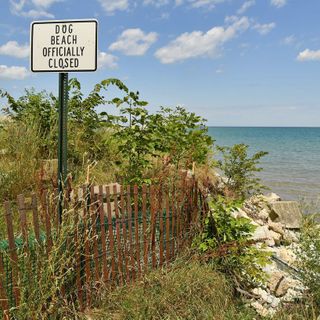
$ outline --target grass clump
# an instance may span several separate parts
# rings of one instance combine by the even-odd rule
[[[9,296],[9,313],[12,319],[27,320],[31,319],[46,320],[77,319],[77,303],[75,294],[76,288],[74,287],[76,272],[76,248],[75,233],[80,224],[74,224],[74,216],[73,211],[65,212],[65,214],[68,218],[60,225],[59,229],[53,229],[50,238],[41,233],[39,243],[33,234],[30,234],[28,247],[25,251],[25,244],[18,247],[17,252],[19,262],[16,269],[16,280],[19,291],[19,304],[12,302],[13,296]],[[5,262],[11,260],[8,252],[3,252]],[[9,262],[10,269],[14,266]]]
[[[132,286],[126,286],[110,292],[106,292],[101,299],[102,301],[98,310],[90,313],[90,318],[95,320],[110,319],[217,319],[233,319],[237,312],[236,308],[233,302],[233,291],[232,287],[225,276],[206,264],[201,263],[195,260],[186,261],[185,259],[179,259],[169,268],[160,269],[152,272]],[[246,310],[241,319],[252,319],[252,314]]]
[[[82,317],[87,320],[106,320],[110,319],[117,320],[151,320],[156,319],[177,320],[181,319],[218,320],[259,320],[263,319],[270,320],[317,320],[317,311],[313,305],[298,304],[294,303],[284,306],[272,318],[262,318],[257,313],[235,294],[233,282],[221,272],[216,270],[209,264],[200,262],[194,258],[190,259],[180,258],[169,268],[160,269],[153,271],[134,284],[126,286],[113,290],[107,290],[100,297],[96,309],[86,312]]]

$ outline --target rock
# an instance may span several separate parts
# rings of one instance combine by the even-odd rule
[[[245,218],[251,220],[251,219],[244,210],[243,210],[239,208],[240,209],[234,210],[232,211],[231,214],[234,218]]]
[[[273,222],[279,222],[283,224],[286,228],[293,229],[300,229],[300,228],[302,224],[302,215],[298,202],[294,201],[278,201],[280,202],[275,202],[271,204],[272,212],[270,213],[270,217]]]
[[[258,219],[259,220],[255,220],[256,224],[260,226],[264,226],[265,225],[265,221]]]
[[[271,247],[275,245],[275,237],[276,239],[278,238],[278,234],[274,233],[274,232],[269,230],[268,226],[264,225],[256,228],[255,232],[253,233],[252,238],[254,240],[264,240],[264,241],[267,245]],[[279,236],[281,237],[280,234]]]
[[[300,282],[289,277],[285,277],[279,284],[279,285],[276,291],[275,292],[276,297],[280,297],[285,295],[291,287],[292,290],[300,285]]]
[[[269,231],[268,226],[261,226],[257,227],[252,236],[252,239],[255,240],[266,239],[270,238],[269,235]]]
[[[281,300],[280,299],[273,296],[266,291],[261,288],[256,288],[252,290],[252,293],[260,297],[264,304],[269,304],[272,308],[276,308],[280,303]]]
[[[262,209],[264,210],[259,211],[258,215],[257,213],[258,218],[264,221],[267,221],[269,216],[269,211],[266,209]]]
[[[253,302],[252,301],[251,305],[256,311],[260,316],[265,317],[269,316],[269,310],[263,306],[257,301]]]
[[[296,256],[295,254],[290,247],[280,247],[282,248],[277,248],[275,251],[276,256],[289,265],[294,265],[294,264],[296,260]]]
[[[274,309],[278,307],[281,301],[279,298],[275,297],[272,296],[273,299],[272,300],[271,307]]]
[[[294,279],[290,277],[287,273],[280,271],[275,271],[271,276],[268,282],[268,287],[272,293],[274,293],[276,297],[281,297],[285,295],[290,288],[293,289],[297,287],[300,287],[301,285],[300,281]]]
[[[303,293],[295,291],[294,289],[290,288],[285,295],[281,300],[284,302],[293,302],[302,298],[303,297]]]
[[[269,247],[274,247],[276,245],[276,241],[272,238],[267,239],[265,240],[265,244]]]
[[[271,261],[271,263],[266,265],[262,269],[267,275],[271,277],[274,272],[278,270],[278,267],[276,262],[275,261]],[[269,252],[269,249],[268,250]]]
[[[254,288],[252,291],[253,294],[258,296],[265,302],[270,303],[269,300],[270,302],[268,295],[268,293],[264,290],[262,288],[258,287],[259,288]]]
[[[274,193],[269,193],[271,194],[264,195],[260,195],[259,197],[261,200],[271,204],[272,203],[276,202],[281,200],[280,196],[278,196],[278,195]]]
[[[268,225],[270,230],[272,230],[277,233],[281,235],[284,235],[285,233],[283,226],[281,223],[278,223],[274,222],[270,219],[268,219]]]
[[[271,292],[275,293],[275,292],[278,287],[280,282],[284,279],[286,275],[284,272],[276,270],[277,271],[272,272],[268,281],[268,283],[267,285]]]
[[[275,244],[280,245],[280,242],[282,238],[281,234],[278,233],[271,230],[269,230],[269,237],[270,235],[275,242]]]
[[[287,230],[289,229],[285,230],[283,237],[283,240],[288,243],[293,243],[293,242],[297,243],[299,242],[299,238],[300,234],[292,230]]]

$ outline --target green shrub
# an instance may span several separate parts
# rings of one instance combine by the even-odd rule
[[[82,93],[79,81],[73,78],[69,82],[68,123],[68,166],[76,182],[84,183],[83,178],[87,176],[87,167],[91,168],[91,180],[101,181],[105,171],[105,184],[111,180],[128,183],[137,183],[150,182],[154,177],[150,175],[155,162],[165,160],[167,166],[171,165],[183,169],[190,168],[194,162],[201,164],[206,162],[213,142],[204,125],[204,119],[180,107],[174,109],[164,108],[154,114],[150,114],[146,108],[148,103],[140,99],[139,92],[130,91],[119,79],[106,79],[95,85],[91,92],[86,96]],[[29,156],[33,156],[36,160],[24,174],[29,175],[29,184],[36,179],[35,173],[40,169],[38,159],[57,159],[57,137],[58,99],[53,94],[49,94],[44,91],[39,93],[29,89],[18,99],[13,98],[8,92],[0,90],[0,97],[7,98],[8,104],[4,109],[10,120],[0,128],[0,135],[5,134],[8,128],[17,128],[16,136],[20,127],[33,131],[29,142],[25,144],[27,149],[31,148],[33,152]],[[10,141],[8,134],[0,149],[6,149],[11,148],[16,154],[20,153],[20,149]],[[4,172],[0,179],[6,181],[11,177],[13,173]],[[111,97],[109,91],[111,86],[119,97]],[[8,157],[4,154],[3,160],[8,162]],[[24,188],[29,188],[28,183],[24,183]],[[30,175],[31,167],[34,174]]]
[[[301,276],[304,283],[310,290],[310,292],[316,304],[320,307],[320,289],[319,285],[320,281],[320,225],[316,222],[317,216],[313,215],[306,218],[302,231],[299,244],[301,245],[297,252],[299,267],[301,270]]]
[[[223,159],[216,162],[217,167],[222,170],[223,173],[226,178],[226,185],[229,191],[233,192],[237,197],[244,198],[249,195],[262,192],[260,191],[266,188],[260,183],[261,181],[255,174],[263,170],[258,166],[261,158],[269,153],[263,151],[256,153],[251,157],[248,154],[248,146],[244,144],[237,144],[231,147],[218,147],[216,149],[222,153]]]
[[[250,286],[255,283],[266,281],[266,276],[261,267],[268,265],[271,254],[257,247],[254,242],[250,239],[256,227],[252,225],[250,220],[245,218],[236,218],[232,216],[232,212],[241,206],[241,202],[237,201],[228,200],[222,197],[209,201],[209,207],[210,209],[204,223],[204,230],[194,241],[194,246],[211,261],[217,264],[219,268],[228,274],[233,276],[239,282],[245,286]]]

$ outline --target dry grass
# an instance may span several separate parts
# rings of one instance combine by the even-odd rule
[[[88,318],[96,320],[109,319],[212,319],[218,320],[227,319],[232,319],[236,313],[236,309],[233,303],[233,290],[226,278],[221,274],[213,270],[210,266],[194,261],[187,261],[184,259],[178,259],[171,268],[166,268],[152,272],[134,285],[120,288],[110,292],[106,292],[101,298],[101,302],[98,310],[93,311],[87,314]],[[243,319],[251,319],[252,314],[247,317],[245,314]]]

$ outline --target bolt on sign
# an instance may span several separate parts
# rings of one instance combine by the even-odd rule
[[[97,69],[97,20],[64,20],[62,21],[40,21],[31,23],[31,71],[36,72],[61,72],[65,73],[69,72],[94,71]]]

